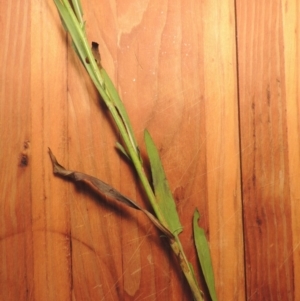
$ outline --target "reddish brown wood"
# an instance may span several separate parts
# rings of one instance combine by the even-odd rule
[[[191,217],[196,206],[202,214],[201,223],[209,238],[219,300],[299,300],[300,261],[299,184],[300,180],[299,89],[299,7],[297,0],[275,1],[218,0],[214,1],[119,0],[115,1],[83,1],[88,37],[99,43],[103,64],[117,86],[127,109],[144,156],[143,133],[145,127],[150,131],[159,149],[184,228],[182,239],[186,253],[198,272],[196,256],[191,236]],[[20,300],[191,300],[191,294],[166,242],[142,214],[98,198],[83,188],[53,176],[51,163],[47,151],[49,146],[64,166],[96,176],[148,208],[144,195],[130,166],[113,148],[119,136],[86,73],[73,51],[70,41],[63,29],[52,0],[0,2],[1,17],[0,78],[0,188],[0,299],[11,301]]]
[[[240,110],[241,147],[243,192],[243,206],[245,245],[245,255],[247,287],[247,300],[296,300],[299,294],[295,280],[299,278],[299,266],[294,264],[298,262],[299,232],[293,220],[298,216],[299,211],[296,207],[297,200],[293,194],[298,194],[298,190],[295,186],[295,179],[299,180],[299,163],[294,166],[294,158],[299,158],[299,150],[296,137],[299,133],[298,126],[294,127],[298,119],[299,110],[295,106],[295,102],[299,101],[299,94],[294,90],[299,80],[291,65],[300,63],[292,43],[287,37],[292,39],[299,38],[293,32],[296,28],[295,19],[287,20],[288,16],[293,17],[296,12],[292,12],[291,7],[295,7],[296,1],[287,1],[283,3],[279,1],[266,2],[258,1],[237,1],[237,18]]]

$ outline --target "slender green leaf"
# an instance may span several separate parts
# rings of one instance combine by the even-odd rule
[[[75,13],[79,22],[80,22],[81,26],[84,26],[83,15],[82,7],[81,4],[80,0],[72,0],[72,3],[74,10]]]
[[[119,94],[110,78],[105,70],[106,69],[101,68],[100,72],[104,81],[104,88],[113,100],[114,104],[116,107],[122,119],[129,137],[131,143],[135,150],[138,154],[139,155],[138,151],[137,142],[135,138],[131,124],[127,113],[123,103],[120,98]],[[141,161],[141,157],[139,156],[139,157]]]
[[[124,147],[118,142],[117,141],[115,147],[128,159],[130,160],[130,156],[129,155],[126,151]]]
[[[67,0],[54,0],[55,3],[60,15],[64,27],[70,34],[72,38],[73,46],[82,63],[85,67],[101,95],[107,103],[112,102],[113,106],[115,106],[122,120],[131,143],[141,162],[137,145],[128,115],[124,106],[115,87],[107,73],[102,67],[99,60],[95,60],[93,51],[100,55],[98,48],[98,43],[93,43],[96,45],[96,49],[91,49],[88,45],[88,43],[84,28],[84,23],[82,17],[83,15],[80,0],[72,0],[74,11]]]
[[[178,235],[182,230],[182,226],[180,222],[179,217],[176,210],[176,205],[169,187],[163,167],[160,158],[158,151],[147,129],[144,134],[145,142],[148,155],[150,162],[152,176],[155,195],[157,200],[158,205],[169,228],[174,235]]]
[[[83,64],[87,70],[97,88],[101,95],[105,93],[104,92],[102,86],[103,80],[91,50],[88,44],[84,29],[79,21],[76,16],[72,8],[67,0],[54,0],[55,3],[61,18],[63,20],[63,24],[72,37],[73,45]]]
[[[193,220],[193,226],[194,238],[197,251],[198,258],[204,277],[211,297],[212,301],[217,301],[217,296],[215,288],[214,275],[212,264],[209,247],[205,234],[204,229],[199,227],[198,225],[198,221],[200,217],[200,215],[197,209],[196,209],[194,213]]]
[[[130,121],[128,114],[116,88],[106,71],[101,64],[101,56],[99,50],[99,46],[97,42],[92,42],[92,51],[95,58],[99,67],[100,73],[103,80],[102,86],[105,92],[108,97],[112,102],[113,106],[116,108],[117,112],[121,118],[126,131],[130,142],[135,152],[138,156],[140,161],[142,162],[139,152],[138,147]]]

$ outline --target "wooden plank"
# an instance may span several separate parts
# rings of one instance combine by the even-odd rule
[[[1,55],[4,65],[3,76],[14,79],[18,90],[9,82],[1,83],[1,92],[9,102],[1,100],[1,157],[5,157],[5,177],[1,177],[1,186],[6,187],[5,202],[1,201],[0,237],[1,257],[1,300],[191,300],[190,292],[167,244],[143,215],[99,198],[81,186],[76,186],[53,176],[46,148],[50,146],[60,162],[65,166],[97,176],[145,206],[149,207],[129,165],[113,148],[118,135],[83,68],[72,50],[70,41],[63,30],[53,3],[49,1],[31,1],[27,14],[19,14],[12,19],[12,6],[6,5],[1,7],[7,18],[2,20],[8,29]],[[244,300],[243,235],[242,230],[239,159],[234,1],[223,1],[129,1],[113,1],[83,1],[88,34],[91,40],[99,42],[103,63],[116,84],[127,108],[144,155],[143,130],[148,127],[160,151],[184,228],[182,239],[186,253],[198,272],[196,256],[191,237],[191,224],[193,211],[197,206],[202,214],[201,224],[206,230],[210,241],[219,300]],[[20,36],[24,44],[18,76],[14,78],[13,68],[18,63],[17,59],[7,60],[10,42]],[[23,169],[14,165],[22,152],[29,153],[29,164]],[[23,234],[6,239],[7,235],[18,231]],[[11,256],[15,248],[20,248],[20,254]],[[26,140],[30,140],[29,149],[23,145]],[[12,224],[12,213],[19,224]],[[17,51],[17,45],[13,44],[13,51]],[[12,104],[13,99],[17,104],[16,109]],[[18,192],[11,195],[9,190]]]
[[[66,225],[68,221],[65,217],[66,208],[63,204],[66,189],[61,183],[48,185],[45,174],[51,175],[51,168],[47,154],[47,147],[50,143],[50,136],[56,134],[55,143],[59,142],[65,127],[57,125],[63,111],[59,110],[60,103],[56,102],[52,113],[44,107],[55,99],[55,84],[65,75],[59,76],[53,72],[59,70],[62,75],[63,68],[58,68],[48,73],[45,64],[41,66],[49,57],[53,61],[54,54],[49,50],[49,43],[55,43],[55,39],[61,39],[60,34],[52,35],[57,38],[47,38],[45,28],[51,29],[42,21],[41,14],[42,9],[46,20],[51,14],[48,6],[42,6],[9,2],[1,7],[1,11],[5,11],[1,20],[3,33],[2,37],[4,42],[1,48],[1,116],[0,120],[1,142],[0,150],[1,154],[1,185],[2,189],[0,233],[1,241],[1,300],[45,300],[52,299],[67,300],[66,296],[70,294],[70,287],[65,280],[70,280],[69,261],[66,255],[70,252],[65,246],[68,241],[67,229]],[[58,61],[63,61],[64,47],[60,51]],[[45,46],[40,42],[44,39]],[[54,123],[56,127],[51,128]],[[55,197],[61,195],[59,199]]]
[[[287,108],[287,124],[288,146],[289,176],[289,196],[291,204],[291,212],[292,244],[292,248],[288,250],[288,260],[293,261],[294,300],[300,299],[300,289],[297,284],[300,280],[300,225],[299,221],[300,211],[299,205],[300,193],[299,185],[300,181],[300,140],[299,116],[300,108],[300,70],[300,26],[299,22],[300,6],[297,1],[282,2],[283,33],[284,51],[284,71],[285,75],[284,80]]]
[[[204,101],[206,125],[205,139],[207,172],[207,199],[208,205],[210,234],[214,239],[217,282],[219,290],[219,300],[244,300],[245,296],[244,285],[242,218],[242,213],[240,187],[240,173],[237,101],[237,89],[235,29],[235,10],[233,1],[208,1],[204,3],[202,19],[204,24],[203,38],[204,56],[203,68],[204,84]],[[230,275],[226,273],[230,271]]]
[[[31,172],[30,167],[31,163],[30,148],[30,107],[29,103],[30,95],[30,67],[30,34],[27,29],[30,24],[29,14],[30,10],[30,3],[11,3],[0,2],[0,10],[5,13],[1,14],[1,38],[4,42],[0,48],[0,150],[1,170],[0,185],[1,189],[0,210],[0,300],[26,300],[32,291],[33,261],[32,254],[32,234],[30,230],[31,218],[31,199],[30,182]]]
[[[237,13],[240,109],[241,131],[243,196],[245,235],[247,294],[247,300],[296,300],[300,293],[295,281],[299,276],[299,225],[297,221],[299,210],[296,205],[298,200],[299,188],[297,184],[299,180],[299,126],[297,125],[299,113],[298,103],[299,99],[299,75],[297,70],[299,67],[298,48],[296,32],[297,28],[296,16],[299,9],[296,1],[237,1]]]
[[[32,206],[31,217],[32,244],[33,254],[33,276],[31,280],[33,287],[31,298],[35,300],[71,300],[71,286],[72,270],[70,252],[70,221],[68,187],[62,182],[52,176],[52,168],[48,154],[48,147],[54,148],[56,152],[62,159],[66,158],[67,144],[67,115],[66,111],[67,97],[66,58],[65,37],[59,30],[60,19],[57,15],[56,9],[51,1],[33,1],[31,8],[31,21],[30,34],[31,40],[30,58],[30,84],[31,146],[31,202]]]

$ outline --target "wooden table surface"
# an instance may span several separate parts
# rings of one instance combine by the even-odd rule
[[[103,64],[116,84],[127,109],[144,155],[143,132],[147,127],[158,146],[184,228],[181,238],[190,261],[198,266],[191,236],[191,218],[196,206],[203,215],[200,224],[205,228],[210,244],[219,300],[251,301],[300,300],[300,50],[300,6],[297,0],[273,1],[249,0],[133,0],[85,1],[83,5],[89,39],[99,43]],[[86,73],[72,49],[70,40],[62,28],[55,6],[51,0],[5,1],[0,2],[0,190],[0,300],[12,301],[153,300],[192,300],[188,287],[166,242],[142,214],[97,198],[82,187],[53,176],[51,163],[47,151],[50,146],[62,165],[97,176],[149,209],[134,173],[113,147],[119,136]]]

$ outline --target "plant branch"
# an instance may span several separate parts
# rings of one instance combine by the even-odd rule
[[[196,301],[204,301],[203,294],[199,288],[191,265],[188,261],[183,250],[181,243],[178,236],[177,229],[171,229],[166,217],[159,205],[157,198],[153,190],[145,173],[140,156],[138,147],[125,109],[113,84],[101,64],[96,58],[90,46],[85,33],[80,0],[72,0],[72,7],[67,0],[54,0],[65,28],[68,30],[72,38],[74,48],[77,53],[110,112],[114,120],[119,131],[126,149],[124,149],[128,156],[131,160],[154,211],[157,218],[166,229],[173,233],[174,237],[169,238],[171,248],[177,257],[182,270],[192,291]]]

